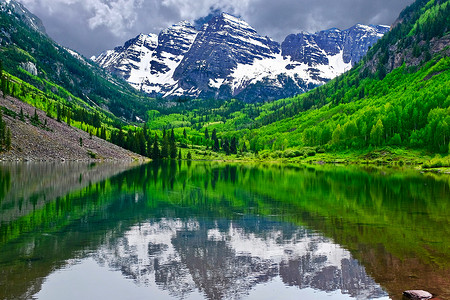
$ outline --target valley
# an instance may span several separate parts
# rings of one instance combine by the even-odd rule
[[[450,298],[450,219],[450,0],[361,0],[337,1],[210,1],[210,8],[191,1],[127,0],[60,1],[0,0],[0,299],[158,299],[165,300],[358,299],[401,300],[406,289],[427,290],[435,300]],[[55,40],[63,34],[79,44],[72,50]],[[271,29],[284,29],[277,34],[278,41],[261,33]],[[400,3],[405,4],[397,19],[388,12]],[[101,44],[104,48],[90,59],[84,55]],[[119,41],[116,46],[106,46],[110,40]]]
[[[28,26],[39,19],[30,13],[18,15],[13,19],[2,18],[3,24],[29,37],[20,40],[4,33],[2,53],[2,94],[12,96],[45,111],[47,116],[83,130],[90,136],[94,136],[155,160],[166,158],[212,160],[275,161],[330,163],[340,162],[357,163],[407,164],[441,168],[449,165],[449,64],[448,1],[429,2],[417,1],[401,13],[398,20],[388,32],[386,26],[355,25],[347,30],[330,29],[312,34],[304,33],[288,35],[282,44],[260,35],[245,21],[225,13],[218,14],[205,23],[193,25],[187,22],[181,22],[162,31],[158,36],[142,34],[118,47],[93,58],[104,70],[75,52],[58,45],[47,36],[42,26]],[[56,48],[47,64],[41,64],[43,53],[32,47],[37,41],[42,49]],[[18,11],[17,7],[2,4],[3,10]],[[11,153],[18,153],[13,140]],[[225,58],[219,53],[228,53]]]

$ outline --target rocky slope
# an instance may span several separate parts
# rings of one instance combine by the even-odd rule
[[[12,150],[0,153],[0,160],[11,161],[44,161],[67,160],[81,160],[85,161],[96,160],[107,160],[122,161],[145,160],[145,158],[94,136],[90,137],[89,134],[76,128],[47,117],[45,113],[38,110],[37,113],[41,122],[47,122],[46,129],[33,126],[26,117],[24,123],[17,118],[15,119],[4,114],[3,119],[10,128],[12,135]],[[34,116],[35,108],[12,97],[0,97],[0,106],[6,108],[19,114],[21,107],[25,115]],[[83,142],[80,146],[80,138]]]
[[[290,96],[307,91],[330,80],[348,70],[364,56],[368,48],[389,30],[388,26],[356,25],[346,30],[332,29],[311,34],[303,33],[288,36],[281,45],[267,37],[260,36],[247,22],[228,14],[223,13],[214,17],[198,30],[188,22],[181,22],[161,32],[157,38],[152,34],[139,36],[114,49],[92,58],[103,67],[127,80],[132,86],[153,96],[170,97],[190,97],[228,99],[233,97],[249,102],[269,100]]]

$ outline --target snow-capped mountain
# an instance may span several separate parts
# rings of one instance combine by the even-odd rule
[[[247,22],[223,12],[212,19],[199,30],[187,22],[181,22],[161,32],[158,37],[152,34],[139,36],[114,49],[92,58],[99,65],[124,78],[135,88],[154,96],[169,97],[178,97],[182,96],[204,98],[228,99],[233,97],[249,102],[269,100],[292,96],[309,90],[324,83],[348,70],[364,56],[368,48],[389,30],[388,26],[356,25],[346,30],[332,29],[311,34],[307,33],[289,35],[281,45],[269,38],[261,36]]]
[[[45,29],[41,20],[33,14],[24,6],[20,3],[13,0],[0,0],[0,11],[8,13],[10,16],[14,15],[15,18],[19,19],[35,30],[41,33],[45,34]]]

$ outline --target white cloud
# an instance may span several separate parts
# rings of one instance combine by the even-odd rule
[[[178,10],[180,15],[183,19],[190,20],[194,20],[204,16],[208,15],[211,9],[217,9],[239,15],[243,14],[247,11],[249,6],[250,6],[251,0],[232,0],[228,1],[214,0],[194,0],[196,1],[188,0],[162,0],[162,5],[166,7],[171,9]]]
[[[49,15],[58,14],[64,7],[67,9],[74,6],[82,9],[88,13],[89,17],[85,20],[91,29],[95,29],[102,26],[108,28],[114,35],[122,37],[128,33],[128,31],[134,27],[137,20],[137,13],[143,4],[144,0],[20,0],[23,4],[31,10],[39,8],[42,9],[46,9]]]

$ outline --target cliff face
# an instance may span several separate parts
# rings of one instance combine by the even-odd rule
[[[197,29],[189,23],[181,22],[161,32],[157,38],[153,35],[140,35],[113,50],[107,51],[92,59],[104,68],[125,78],[133,87],[151,95],[172,98],[177,97],[208,98],[223,99],[236,98],[249,102],[253,102],[277,99],[302,93],[324,83],[348,70],[364,56],[370,46],[380,38],[390,29],[386,26],[356,25],[346,30],[332,29],[313,34],[305,33],[289,35],[281,45],[267,37],[260,36],[246,21],[224,13],[210,19],[207,23]]]

